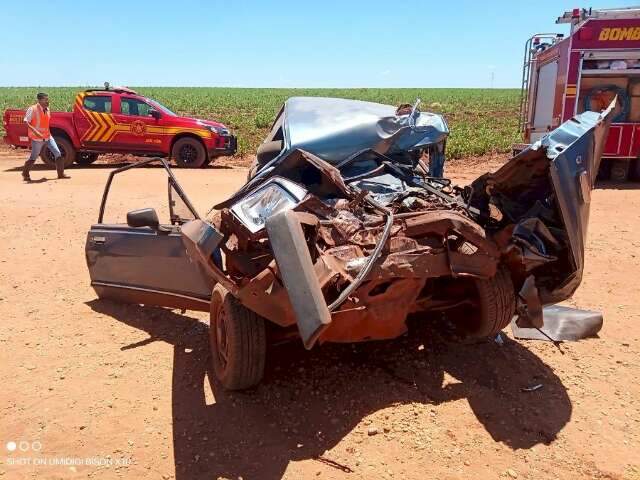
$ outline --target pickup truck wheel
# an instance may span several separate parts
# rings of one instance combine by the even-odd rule
[[[96,153],[78,152],[75,160],[77,164],[82,165],[88,165],[94,163],[98,158],[98,154]]]
[[[205,149],[201,142],[193,138],[183,138],[176,141],[172,149],[172,156],[179,167],[188,168],[199,168],[205,165],[207,158],[207,154]]]
[[[266,331],[264,319],[242,305],[223,286],[217,285],[213,288],[210,311],[210,346],[213,369],[216,377],[227,390],[239,390],[251,387],[259,383],[263,378],[266,354]]]
[[[72,165],[75,160],[76,155],[76,151],[71,142],[64,137],[54,136],[53,137],[61,153],[61,155],[64,159],[64,166],[67,168]],[[49,148],[45,146],[40,153],[40,157],[45,164],[51,167],[55,168],[55,158]]]

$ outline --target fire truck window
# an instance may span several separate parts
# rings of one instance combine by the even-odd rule
[[[89,96],[84,98],[83,103],[84,108],[88,110],[101,113],[111,113],[111,96]]]
[[[121,98],[121,114],[125,115],[136,116],[149,116],[149,105],[139,100],[135,99],[125,98]]]

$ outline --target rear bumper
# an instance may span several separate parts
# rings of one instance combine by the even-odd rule
[[[233,155],[237,152],[237,136],[232,135],[218,137],[224,141],[216,144],[218,145],[211,148],[210,147],[208,152],[210,157],[226,156]]]
[[[30,145],[30,141],[28,137],[19,137],[6,135],[2,137],[3,142],[8,145],[13,146],[17,148],[28,148]]]

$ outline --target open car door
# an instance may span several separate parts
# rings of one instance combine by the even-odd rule
[[[192,262],[187,255],[181,236],[181,227],[183,223],[200,218],[174,176],[165,160],[155,158],[117,169],[110,173],[103,196],[98,221],[91,228],[87,237],[85,250],[92,286],[100,298],[107,298],[129,303],[208,311],[210,298],[214,282],[198,262]],[[140,167],[156,161],[161,162],[168,177],[170,219],[165,225],[159,221],[156,211],[152,207],[128,212],[126,224],[111,224],[103,223],[105,207],[111,185],[114,177],[131,169]]]

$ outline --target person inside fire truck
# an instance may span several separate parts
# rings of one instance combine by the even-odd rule
[[[23,180],[31,183],[30,170],[44,147],[47,146],[54,156],[58,178],[63,179],[71,178],[64,173],[64,160],[58,147],[50,132],[49,126],[51,114],[49,107],[49,98],[47,93],[37,93],[37,103],[29,107],[26,111],[24,121],[26,123],[31,147],[31,152],[23,167],[22,174]]]

